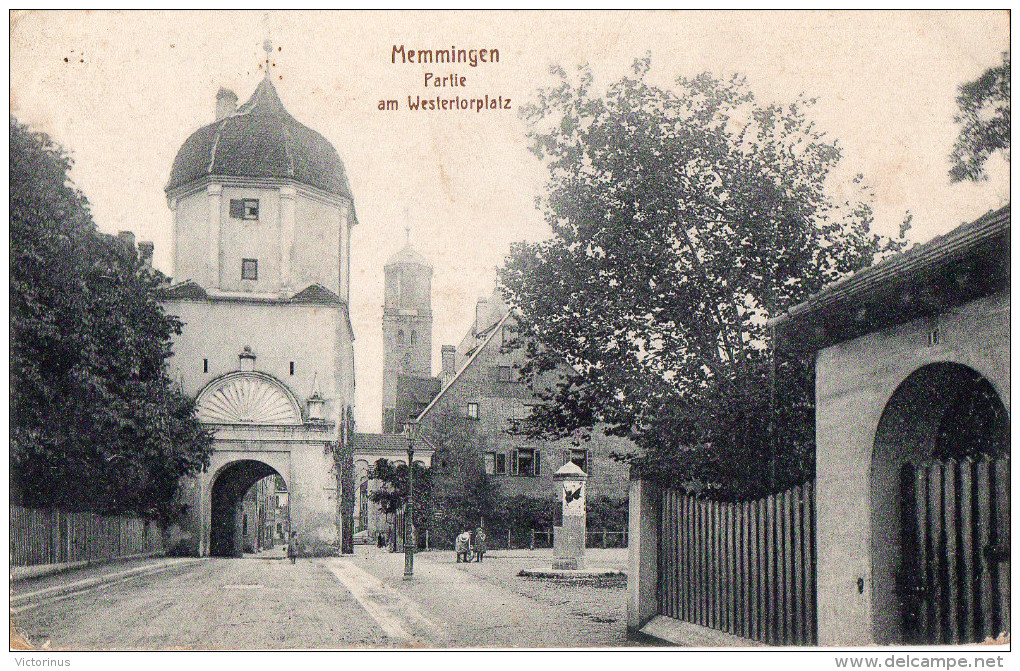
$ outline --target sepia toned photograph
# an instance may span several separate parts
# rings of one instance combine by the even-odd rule
[[[566,650],[692,651],[685,664],[706,669],[739,652],[782,653],[787,667],[1007,667],[1010,640],[1010,18],[1009,11],[9,11],[10,655],[19,666],[84,664],[80,651],[250,651]]]

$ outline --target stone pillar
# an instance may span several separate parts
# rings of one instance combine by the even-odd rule
[[[286,290],[291,289],[293,284],[291,273],[291,268],[296,218],[296,189],[292,186],[285,186],[280,188],[280,226],[279,230],[280,290]]]
[[[657,583],[658,579],[658,537],[661,496],[659,489],[651,480],[642,479],[632,473],[629,492],[628,579],[627,627],[630,632],[636,632],[658,613]]]
[[[339,287],[338,294],[345,301],[349,302],[349,283],[350,275],[349,271],[350,253],[350,235],[352,226],[351,207],[349,202],[345,200],[340,208],[339,233],[339,276],[338,281]]]
[[[553,569],[583,570],[586,532],[586,519],[585,500],[587,475],[573,462],[568,462],[553,475],[554,487],[561,510],[560,525],[554,525],[553,562]]]
[[[222,286],[220,274],[220,238],[222,186],[218,184],[210,184],[207,191],[208,199],[209,227],[208,254],[209,274],[209,286],[218,288]]]
[[[178,235],[178,211],[177,213],[178,202],[177,197],[168,199],[168,206],[171,211],[172,219],[170,247],[170,260],[171,264],[170,275],[174,281],[178,281],[179,271],[178,273],[179,263],[177,257]]]

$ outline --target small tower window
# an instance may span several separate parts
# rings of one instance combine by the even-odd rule
[[[410,333],[410,342],[411,346],[416,345],[417,341],[416,333],[413,329]]]
[[[404,344],[405,336],[403,330],[398,330],[396,338],[398,344]]]
[[[289,373],[292,377],[295,373],[295,362],[290,360],[289,365]]]
[[[241,280],[258,280],[258,263],[257,259],[242,259],[241,276]]]
[[[207,358],[206,358],[204,359],[203,360],[203,373],[208,373],[209,369],[209,363]]]
[[[259,220],[259,203],[258,199],[230,199],[230,217],[234,219],[251,220]]]

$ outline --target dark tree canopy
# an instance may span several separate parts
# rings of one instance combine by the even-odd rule
[[[960,86],[957,101],[960,111],[953,119],[961,128],[951,156],[950,178],[953,182],[982,180],[987,178],[985,172],[985,163],[994,154],[1000,151],[1008,162],[1010,155],[1010,53],[1004,51],[1002,64],[988,69],[977,79]]]
[[[396,464],[385,459],[379,459],[369,470],[368,477],[379,482],[379,488],[369,493],[369,499],[380,506],[384,513],[389,514],[402,510],[408,500],[409,486],[407,465]],[[430,470],[416,463],[413,467],[414,481],[414,526],[420,532],[428,527],[431,514],[431,496],[432,486]]]
[[[650,60],[636,61],[633,75],[613,83],[604,94],[594,90],[590,70],[581,68],[576,82],[560,69],[561,84],[539,91],[536,101],[525,109],[533,150],[549,168],[548,190],[540,202],[553,236],[542,243],[516,245],[500,274],[506,297],[518,312],[531,349],[532,374],[567,361],[577,374],[555,390],[529,420],[529,433],[553,437],[600,426],[636,441],[644,454],[629,461],[691,489],[721,496],[744,496],[803,480],[813,472],[812,366],[809,361],[770,356],[767,320],[901,244],[871,233],[871,207],[857,199],[837,198],[829,175],[841,157],[837,143],[826,138],[807,117],[812,101],[802,97],[789,104],[760,104],[742,78],[682,77],[668,90],[646,82]],[[860,176],[847,190],[862,189]]]
[[[11,464],[15,498],[26,505],[110,513],[131,513],[164,520],[176,514],[173,503],[180,477],[196,473],[208,464],[211,440],[194,417],[193,403],[168,376],[166,360],[171,354],[171,336],[180,332],[180,321],[164,313],[154,294],[164,277],[141,261],[135,249],[117,238],[96,231],[86,197],[69,182],[70,158],[44,134],[34,133],[12,118],[10,126],[11,396]]]

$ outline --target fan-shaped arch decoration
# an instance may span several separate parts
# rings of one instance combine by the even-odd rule
[[[202,423],[225,424],[297,425],[302,423],[300,407],[294,397],[284,385],[273,377],[260,373],[247,371],[231,373],[209,383],[196,400],[198,418]]]

